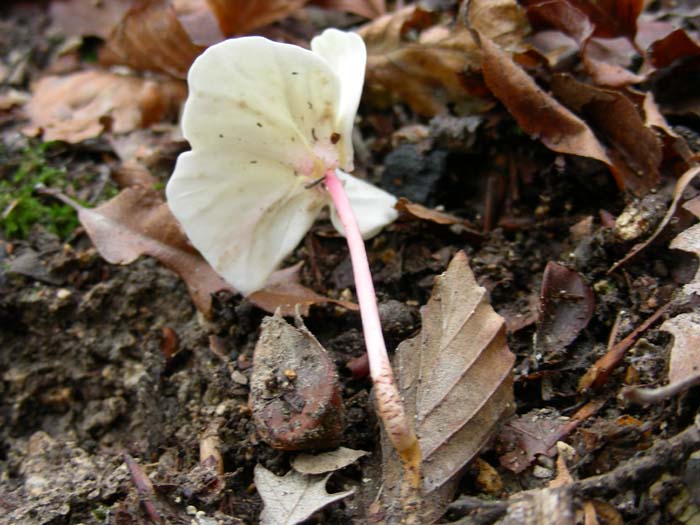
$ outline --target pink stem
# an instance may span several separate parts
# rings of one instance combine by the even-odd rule
[[[375,386],[375,394],[378,410],[390,439],[401,456],[405,460],[403,452],[415,454],[417,449],[417,440],[412,427],[407,420],[402,401],[397,388],[383,337],[374,288],[364,243],[353,211],[343,186],[333,169],[325,174],[325,186],[332,199],[344,229],[350,253],[356,289],[360,310],[366,347],[369,360],[370,374]]]

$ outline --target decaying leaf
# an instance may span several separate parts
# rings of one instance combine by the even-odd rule
[[[389,102],[398,100],[408,103],[416,113],[433,116],[446,110],[446,103],[464,100],[469,96],[462,76],[468,70],[477,70],[479,66],[479,52],[469,30],[459,23],[451,26],[439,23],[437,14],[415,6],[409,6],[398,11],[385,15],[362,27],[359,31],[367,46],[368,53],[366,83],[367,94],[371,100]],[[473,2],[474,19],[472,23],[509,49],[520,46],[527,26],[523,13],[514,0],[484,1]]]
[[[338,445],[341,438],[344,422],[344,414],[337,372],[333,362],[325,350],[297,316],[297,327],[290,326],[278,312],[273,316],[265,318],[262,323],[261,333],[254,352],[254,368],[250,383],[250,405],[258,432],[270,446],[284,450],[304,450],[312,448],[332,448]]]
[[[487,86],[492,92],[506,107],[524,131],[542,141],[545,146],[556,152],[584,156],[599,160],[613,168],[612,162],[604,148],[585,122],[550,95],[542,90],[529,75],[514,62],[512,58],[489,39],[482,35],[481,39],[482,59],[482,69]],[[617,176],[618,184],[623,188],[625,181]]]
[[[111,200],[94,209],[86,208],[56,192],[51,193],[71,206],[78,212],[79,219],[102,257],[112,264],[128,264],[136,260],[139,256],[146,255],[156,258],[165,266],[178,274],[185,282],[196,308],[208,317],[211,313],[211,294],[223,290],[235,293],[233,287],[224,281],[190,244],[175,218],[161,197],[149,187],[135,186],[125,189]],[[293,315],[296,303],[301,303],[301,311],[308,313],[309,305],[326,303],[330,300],[297,283],[299,266],[275,272],[270,280],[270,289],[264,288],[256,298],[251,296],[251,302],[272,314],[278,307],[287,315]],[[348,309],[356,309],[354,303],[337,302]]]
[[[559,74],[552,79],[551,88],[555,96],[569,108],[585,118],[587,123],[598,135],[607,138],[608,153],[626,188],[638,195],[644,194],[658,184],[660,166],[662,159],[662,144],[655,132],[646,125],[642,114],[632,101],[619,91],[601,88],[579,82],[569,75]]]
[[[461,230],[465,232],[473,238],[480,240],[483,236],[470,222],[448,213],[427,207],[417,203],[412,202],[401,196],[395,206],[398,211],[411,217],[431,222],[442,225],[459,225]]]
[[[230,36],[243,34],[255,28],[268,24],[285,17],[303,6],[309,0],[207,0],[218,19],[221,27],[225,35]]]
[[[203,47],[194,44],[183,27],[170,0],[139,0],[134,3],[129,11],[114,29],[97,55],[103,65],[127,65],[134,69],[142,71],[154,71],[166,73],[177,78],[185,78],[188,70],[195,58],[203,51]]]
[[[554,455],[556,443],[564,438],[569,434],[583,421],[595,414],[607,401],[603,398],[599,398],[586,403],[569,418],[561,417],[555,412],[542,411],[536,410],[513,418],[504,424],[496,439],[503,453],[499,459],[502,466],[516,473],[522,472],[534,462],[538,455]]]
[[[590,2],[586,0],[527,0],[528,16],[536,27],[542,26],[555,28],[573,39],[579,47],[583,64],[594,82],[598,84],[618,87],[643,81],[645,76],[636,74],[628,69],[637,53],[635,39],[637,28],[637,20],[643,4],[637,0],[614,2]]]
[[[124,190],[114,198],[94,209],[86,208],[60,194],[56,196],[76,209],[81,223],[100,254],[104,259],[113,264],[129,264],[144,254],[158,259],[162,264],[182,277],[197,308],[208,316],[211,311],[211,294],[221,290],[235,291],[204,260],[188,242],[165,202],[154,191],[141,187],[132,187]]]
[[[257,307],[271,313],[275,312],[278,308],[283,316],[294,316],[299,306],[301,316],[308,316],[310,306],[331,303],[338,305],[356,312],[360,308],[353,302],[338,300],[323,296],[304,286],[299,281],[299,273],[303,264],[299,263],[291,267],[276,271],[269,279],[264,289],[249,295],[248,299]]]
[[[369,19],[373,19],[386,13],[386,5],[385,0],[312,0],[312,4],[326,8],[349,12]]]
[[[33,88],[32,97],[26,108],[33,128],[43,130],[43,139],[47,141],[58,140],[75,143],[96,137],[106,130],[118,133],[125,133],[141,127],[146,127],[167,117],[176,115],[180,104],[186,96],[186,86],[180,81],[164,79],[147,79],[101,71],[85,71],[63,76],[52,76],[41,78]]]
[[[311,474],[315,475],[328,473],[345,467],[355,462],[360,458],[369,453],[361,450],[355,450],[343,447],[337,448],[339,449],[319,454],[300,454],[293,459],[291,463],[293,468],[297,471],[303,474]]]
[[[586,327],[592,316],[595,305],[593,293],[591,289],[584,281],[579,273],[555,262],[549,262],[545,268],[540,295],[540,314],[535,345],[536,349],[546,355],[557,354],[567,347],[578,335],[581,330]]]
[[[360,28],[359,32],[367,46],[366,94],[372,102],[382,105],[393,103],[398,100],[406,102],[419,114],[433,116],[444,111],[448,102],[463,98],[466,92],[460,80],[460,74],[470,65],[476,65],[476,47],[468,31],[463,28],[450,29],[445,26],[433,26],[433,13],[416,6],[409,6],[397,11],[383,16]],[[421,31],[419,38],[414,40],[407,36],[417,31]]]
[[[293,525],[300,523],[325,506],[348,496],[354,492],[351,490],[333,494],[328,494],[325,488],[326,483],[331,474],[323,477],[305,475],[291,470],[283,477],[277,476],[260,465],[256,465],[254,474],[256,487],[264,503],[264,507],[259,519],[260,525]]]
[[[486,290],[477,284],[463,252],[457,252],[445,273],[437,278],[430,300],[422,309],[422,330],[419,335],[402,343],[397,350],[395,363],[401,392],[404,397],[407,414],[413,419],[423,458],[423,497],[427,522],[442,513],[441,504],[450,497],[455,477],[478,452],[495,430],[499,421],[514,410],[511,371],[515,356],[508,350],[504,321],[487,302]],[[383,445],[384,463],[383,481],[384,485],[383,501],[388,513],[399,515],[398,509],[393,508],[392,489],[399,485],[401,467],[389,447]]]
[[[72,36],[97,36],[103,38],[107,38],[125,15],[133,3],[133,0],[113,0],[105,1],[85,0],[54,0],[50,5],[49,10],[51,18],[64,34]]]

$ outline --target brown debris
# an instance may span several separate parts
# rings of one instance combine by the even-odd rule
[[[584,281],[579,273],[555,262],[548,262],[544,272],[540,295],[540,312],[535,347],[540,351],[547,354],[558,354],[568,346],[588,324],[594,311],[595,305],[594,295],[591,289]]]
[[[176,115],[180,105],[186,95],[186,87],[180,82],[163,78],[159,81],[101,71],[87,70],[64,76],[51,76],[42,78],[34,85],[32,97],[27,106],[33,132],[43,132],[44,141],[58,140],[73,143],[78,143],[98,136],[106,131],[122,134],[143,127],[147,127],[168,117]]]

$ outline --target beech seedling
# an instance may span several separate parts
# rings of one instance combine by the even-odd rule
[[[209,47],[193,64],[188,75],[189,92],[182,118],[182,130],[192,149],[180,156],[166,190],[169,205],[195,247],[220,275],[245,295],[262,288],[270,275],[306,234],[322,208],[329,205],[334,226],[347,237],[378,410],[389,437],[406,466],[408,483],[417,488],[420,478],[420,453],[413,427],[407,419],[387,355],[377,309],[377,303],[363,240],[372,236],[397,217],[394,196],[346,173],[353,169],[352,131],[364,80],[366,52],[362,39],[356,34],[330,29],[312,40],[310,50],[257,37],[234,38]]]

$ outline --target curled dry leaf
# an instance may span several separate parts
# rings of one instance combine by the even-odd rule
[[[368,53],[366,83],[367,94],[372,101],[379,103],[399,100],[408,103],[414,111],[427,116],[433,116],[446,110],[446,103],[464,100],[469,96],[462,77],[468,69],[477,70],[479,66],[478,48],[469,31],[462,24],[435,24],[439,16],[435,13],[413,5],[395,12],[385,15],[362,27],[359,31],[367,46]],[[527,26],[524,15],[513,0],[486,1],[481,0],[474,2],[475,25],[510,49],[521,45]]]
[[[312,4],[322,7],[356,14],[369,19],[373,19],[386,13],[386,5],[385,0],[312,0]]]
[[[292,460],[292,467],[298,472],[305,474],[322,474],[341,469],[355,462],[360,458],[367,455],[369,453],[361,450],[355,450],[343,447],[340,447],[336,450],[314,455],[308,454],[300,454]]]
[[[466,68],[477,64],[476,47],[470,34],[465,28],[450,29],[445,26],[433,26],[434,13],[415,6],[409,6],[397,11],[383,16],[360,28],[359,32],[367,47],[367,69],[365,82],[366,96],[374,103],[384,105],[399,101],[407,102],[416,113],[432,117],[446,110],[446,103],[464,98],[466,91],[459,77]],[[407,37],[413,32],[420,32],[416,40]]]
[[[540,295],[540,314],[535,345],[538,351],[548,355],[560,353],[576,338],[581,330],[586,327],[592,316],[595,305],[593,293],[591,289],[584,281],[579,273],[555,262],[549,262],[545,268]]]
[[[588,124],[600,136],[606,137],[608,145],[608,153],[619,175],[623,179],[625,188],[640,196],[658,184],[660,165],[663,158],[661,141],[653,130],[647,127],[641,112],[630,99],[618,91],[595,87],[578,81],[566,74],[554,75],[551,86],[554,95],[570,109],[583,116]]]
[[[129,11],[114,29],[98,54],[100,62],[105,65],[127,65],[136,70],[162,72],[178,78],[185,78],[188,70],[195,58],[203,51],[202,47],[193,43],[182,25],[170,0],[136,0]]]
[[[483,56],[482,68],[486,83],[495,96],[499,98],[525,131],[543,142],[548,148],[558,152],[589,157],[603,162],[609,167],[620,188],[639,194],[645,194],[658,181],[658,169],[661,159],[661,145],[653,131],[647,128],[631,101],[614,92],[586,86],[564,76],[558,76],[555,84],[568,106],[580,109],[583,113],[590,112],[592,121],[598,125],[606,136],[611,134],[614,146],[613,154],[609,154],[587,123],[551,95],[543,91],[531,77],[489,39],[482,36],[481,41]],[[608,117],[613,114],[631,121],[631,127],[627,130],[626,125],[619,125]]]
[[[186,95],[186,87],[181,81],[146,79],[100,71],[85,71],[63,76],[52,76],[41,78],[33,88],[32,97],[26,108],[33,128],[43,130],[43,139],[47,141],[59,140],[71,143],[76,143],[99,136],[103,131],[108,130],[118,133],[125,133],[141,127],[146,127],[167,117],[176,115],[180,104]]]
[[[477,284],[463,252],[458,252],[443,275],[437,278],[430,300],[421,310],[422,330],[419,335],[402,343],[397,350],[396,359],[399,386],[404,397],[407,414],[413,418],[422,453],[424,478],[423,487],[426,522],[443,512],[442,504],[451,497],[456,476],[479,451],[493,433],[500,420],[514,411],[511,371],[515,356],[508,350],[504,320],[488,305],[486,290]],[[388,447],[383,446],[383,500],[388,513],[401,513],[394,507],[397,500],[391,489],[400,485],[400,466],[397,458]]]
[[[636,53],[634,39],[637,29],[637,20],[643,4],[637,0],[614,2],[597,2],[562,0],[527,0],[527,15],[535,27],[555,28],[573,39],[579,47],[583,63],[590,76],[597,84],[615,86],[620,86],[641,82],[645,78],[627,69]]]
[[[254,351],[254,368],[250,383],[250,405],[258,432],[270,446],[284,450],[304,450],[312,448],[332,448],[337,446],[342,436],[344,414],[337,372],[334,364],[325,350],[297,316],[297,328],[288,324],[279,312],[263,320],[260,337]]]
[[[296,11],[305,5],[309,0],[208,0],[207,2],[217,18],[224,35],[228,36],[239,35],[249,32],[254,29],[281,19]]]
[[[664,217],[651,235],[642,242],[635,244],[625,256],[613,264],[607,273],[611,273],[634,257],[653,242],[669,224],[676,213],[677,208],[680,201],[686,188],[695,178],[700,172],[700,167],[692,167],[681,176],[677,182],[673,192],[673,199]],[[671,244],[671,248],[685,249],[681,246],[673,245],[679,237],[683,239],[686,237],[691,241],[690,246],[692,246],[692,241],[693,233],[691,232],[692,228],[679,235]],[[700,291],[700,284],[695,284],[696,291]],[[685,286],[693,289],[693,283],[691,283]],[[697,282],[700,278],[697,275],[693,282]],[[687,244],[682,239],[680,243]],[[685,250],[695,252],[695,249]],[[686,293],[690,293],[686,288]]]
[[[467,233],[476,240],[480,240],[484,237],[480,232],[475,229],[473,225],[466,220],[444,212],[429,208],[417,203],[412,202],[401,196],[395,206],[399,212],[414,218],[431,222],[441,225],[459,225]]]
[[[328,495],[325,486],[330,474],[324,477],[304,475],[292,470],[282,477],[277,476],[260,465],[256,465],[254,475],[256,488],[265,504],[259,519],[260,525],[294,525],[308,519],[317,511],[329,504],[344,498],[353,493],[352,490]]]

